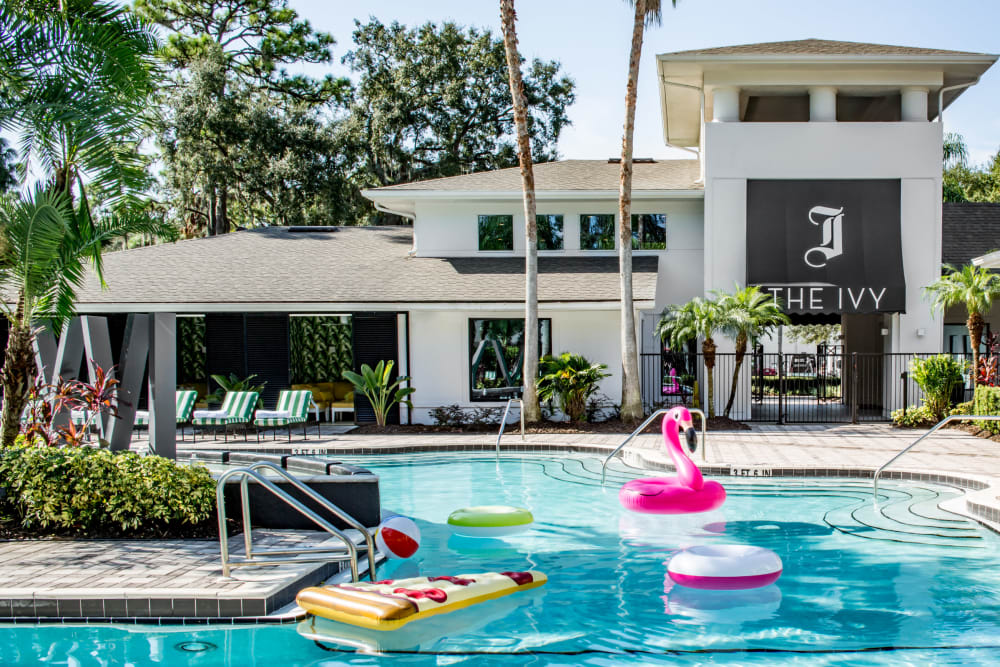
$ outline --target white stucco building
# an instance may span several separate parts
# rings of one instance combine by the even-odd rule
[[[843,353],[919,353],[945,350],[945,318],[933,318],[920,290],[939,275],[943,252],[941,191],[942,113],[996,61],[994,55],[821,40],[802,40],[659,54],[655,74],[659,80],[664,141],[697,152],[696,160],[636,161],[633,187],[635,298],[643,362],[644,397],[651,406],[663,398],[659,342],[650,332],[664,306],[735,285],[760,284],[780,298],[795,322],[843,323]],[[523,317],[524,220],[519,170],[509,169],[365,190],[378,209],[412,220],[412,227],[318,230],[258,230],[118,253],[105,260],[110,291],[85,289],[79,308],[90,313],[244,314],[241,344],[246,351],[254,318],[306,313],[350,314],[355,320],[355,363],[391,355],[417,388],[412,409],[399,418],[424,423],[434,407],[498,405],[518,390],[518,320]],[[600,391],[616,403],[620,397],[619,309],[616,220],[619,166],[613,159],[562,161],[535,166],[540,233],[539,288],[542,352],[577,352],[610,368]],[[860,389],[879,416],[895,406],[876,389]],[[748,396],[756,363],[744,366],[740,395]],[[733,417],[754,418],[753,401],[740,399]],[[894,371],[885,366],[874,381],[887,386]],[[242,372],[258,369],[245,353]],[[197,280],[189,279],[183,267],[198,267]],[[720,352],[732,350],[732,342],[719,338]],[[728,392],[719,390],[715,399],[720,410]]]

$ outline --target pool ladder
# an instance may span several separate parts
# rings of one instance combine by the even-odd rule
[[[375,544],[370,531],[363,524],[313,489],[281,468],[269,462],[260,461],[246,467],[227,471],[218,478],[216,492],[220,547],[223,576],[229,577],[232,567],[267,566],[308,562],[349,562],[353,582],[359,582],[358,549],[364,549],[367,554],[369,579],[375,581]],[[287,549],[254,550],[253,546],[248,484],[251,478],[277,498],[341,541],[344,548],[318,547]],[[227,480],[239,476],[245,554],[242,558],[233,556],[229,549],[224,491]],[[265,477],[261,471],[273,472],[325,510],[359,532],[364,539],[365,545],[357,544],[354,539]]]
[[[873,497],[877,502],[878,494],[878,481],[884,469],[906,454],[921,442],[946,424],[953,421],[1000,421],[1000,416],[994,415],[950,415],[939,422],[917,439],[895,455],[875,471],[873,478]]]
[[[651,415],[606,457],[602,465],[601,474],[601,481],[602,487],[605,483],[606,473],[606,469],[611,459],[658,417],[667,413],[675,408],[672,407],[659,409]],[[688,408],[690,413],[701,417],[701,462],[707,461],[706,452],[706,435],[707,421],[705,413],[701,410],[696,408]]]

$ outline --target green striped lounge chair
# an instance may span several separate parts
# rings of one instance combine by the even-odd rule
[[[193,390],[178,390],[176,393],[176,423],[181,429],[181,440],[184,436],[183,425],[191,421],[194,407],[197,397],[197,392]],[[140,426],[148,428],[150,420],[150,414],[148,410],[136,410],[134,422],[135,426]]]
[[[247,427],[253,418],[253,413],[259,398],[257,392],[227,392],[220,410],[194,410],[192,424],[197,427],[221,426],[224,434],[224,439],[228,440],[228,426],[242,424],[244,428],[244,440],[247,440]]]
[[[259,442],[261,428],[275,428],[275,439],[278,428],[286,427],[288,431],[288,438],[291,442],[292,425],[302,424],[303,432],[303,439],[307,439],[306,426],[309,410],[312,404],[312,392],[308,390],[284,390],[280,392],[275,410],[256,410],[254,424],[257,430],[257,438]]]

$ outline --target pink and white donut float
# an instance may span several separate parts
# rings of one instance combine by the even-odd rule
[[[677,475],[673,477],[642,478],[630,481],[623,485],[619,493],[619,499],[622,506],[634,512],[657,514],[680,514],[705,512],[715,509],[723,504],[726,498],[726,493],[722,485],[713,480],[704,480],[700,471],[684,450],[680,441],[679,432],[682,428],[690,441],[695,442],[697,437],[689,411],[683,407],[676,407],[666,414],[662,422],[662,431],[665,445],[674,463]]]
[[[782,575],[783,565],[781,559],[775,552],[765,548],[746,545],[704,545],[684,549],[672,557],[668,564],[668,574],[675,583],[685,587],[706,590],[737,590],[759,588],[775,582]]]

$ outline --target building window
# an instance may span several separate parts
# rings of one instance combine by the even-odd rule
[[[536,215],[537,229],[537,244],[538,250],[563,250],[563,215]]]
[[[513,219],[511,215],[478,215],[478,246],[480,251],[513,251]]]
[[[631,218],[632,230],[632,248],[644,250],[666,250],[666,214],[633,214]]]
[[[469,319],[470,397],[472,401],[499,401],[521,397],[523,383],[524,319]],[[551,319],[539,319],[539,356],[551,354]]]
[[[582,214],[580,218],[580,246],[582,250],[615,250],[615,214]]]

